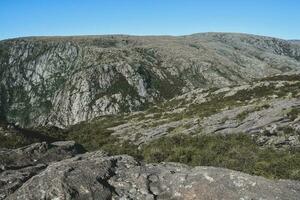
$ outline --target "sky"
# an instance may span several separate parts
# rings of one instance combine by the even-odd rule
[[[286,39],[300,39],[300,0],[105,0],[0,0],[0,40],[9,38],[29,36],[84,35],[120,34],[141,35],[184,35],[202,32],[238,32],[270,36]]]

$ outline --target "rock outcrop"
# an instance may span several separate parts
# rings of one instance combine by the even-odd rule
[[[8,122],[17,123],[20,127],[49,126],[66,127],[98,116],[142,110],[150,104],[161,100],[168,99],[196,88],[222,87],[237,84],[248,83],[254,79],[289,71],[296,71],[300,69],[300,47],[297,43],[273,38],[241,34],[208,33],[177,37],[150,37],[116,36],[74,37],[46,37],[24,38],[0,41],[0,118],[6,118]]]
[[[201,199],[222,199],[226,200],[243,199],[277,199],[296,200],[300,198],[300,183],[296,181],[282,180],[269,180],[264,178],[249,175],[239,172],[220,168],[208,167],[189,167],[183,164],[173,163],[148,164],[140,163],[129,156],[108,156],[104,153],[100,151],[82,154],[73,157],[74,153],[78,153],[73,142],[60,142],[49,145],[42,143],[33,145],[20,149],[10,150],[10,152],[15,159],[9,161],[9,166],[2,158],[2,170],[0,176],[0,199],[18,200],[29,199],[27,200],[49,199],[66,200],[93,199],[97,200],[104,199]],[[26,166],[18,161],[21,157],[25,159]],[[50,154],[59,156],[58,157],[48,156]],[[20,155],[28,155],[26,156],[17,157]],[[28,156],[33,158],[28,160]]]
[[[22,185],[28,180],[35,175],[39,173],[45,169],[47,165],[53,162],[72,157],[80,153],[84,153],[85,151],[81,146],[72,141],[67,141],[65,142],[55,142],[50,144],[44,143],[37,143],[17,149],[0,149],[0,199],[3,199],[13,192]]]
[[[275,80],[266,80],[260,81],[250,84],[213,89],[198,89],[178,96],[161,104],[158,104],[144,111],[136,112],[126,115],[119,115],[113,119],[114,123],[104,126],[104,121],[110,119],[106,117],[93,120],[92,124],[105,128],[114,136],[123,141],[129,141],[135,144],[139,145],[147,143],[165,136],[170,136],[178,134],[184,134],[192,136],[203,134],[213,135],[214,134],[220,134],[224,135],[238,133],[245,133],[257,138],[257,142],[263,146],[274,147],[279,148],[300,147],[300,81],[300,76],[296,75],[290,76],[289,75],[282,77],[268,77]],[[78,127],[84,131],[91,124],[87,122]],[[72,136],[72,130],[68,133]]]

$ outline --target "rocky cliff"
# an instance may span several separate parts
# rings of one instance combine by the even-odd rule
[[[45,37],[23,38],[0,41],[0,104],[1,118],[17,124],[23,127],[49,126],[66,127],[98,116],[142,110],[153,103],[172,98],[178,95],[196,88],[206,88],[226,86],[251,82],[254,79],[289,71],[296,71],[300,69],[300,46],[293,42],[272,38],[242,34],[208,33],[177,37],[162,37],[108,36],[72,37]]]

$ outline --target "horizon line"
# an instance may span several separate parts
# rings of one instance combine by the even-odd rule
[[[68,34],[56,35],[29,35],[21,36],[11,37],[0,39],[0,41],[11,40],[20,39],[41,38],[60,38],[66,37],[64,38],[71,37],[98,37],[113,36],[117,36],[138,37],[180,37],[191,36],[199,34],[235,34],[250,35],[255,36],[266,37],[284,40],[290,41],[297,40],[295,41],[300,40],[300,38],[289,38],[289,39],[276,36],[259,34],[254,33],[240,32],[228,32],[211,31],[207,32],[197,32],[189,34],[136,34],[118,33],[98,34],[77,34],[71,35],[73,34],[67,35]]]

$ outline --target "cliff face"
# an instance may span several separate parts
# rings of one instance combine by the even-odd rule
[[[3,41],[0,42],[0,117],[24,127],[51,125],[64,127],[99,116],[141,110],[153,103],[173,97],[196,88],[218,87],[246,83],[258,78],[284,72],[296,71],[300,69],[300,46],[295,43],[278,39],[257,36],[238,34],[206,33],[179,37],[136,37],[132,36],[58,37],[23,38]]]

